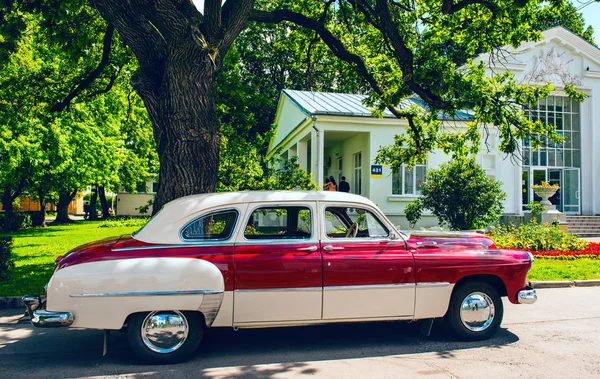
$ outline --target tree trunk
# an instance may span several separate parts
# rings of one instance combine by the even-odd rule
[[[206,52],[198,50],[195,45],[181,48],[176,54],[171,54],[166,62],[164,77],[156,100],[158,107],[147,106],[153,125],[160,165],[158,192],[154,201],[153,214],[159,211],[164,204],[179,197],[202,193],[214,192],[217,182],[221,136],[219,123],[216,111],[213,87],[215,70]]]
[[[106,199],[105,187],[103,186],[99,186],[98,188],[98,192],[100,199],[103,218],[106,219],[110,217],[109,208],[109,206]]]
[[[46,216],[46,209],[47,203],[45,195],[42,191],[38,191],[39,202],[40,206],[40,211],[38,217],[38,218],[34,224],[34,226],[39,226],[45,228],[46,226],[45,220]]]
[[[94,186],[92,190],[92,191],[90,199],[90,209],[89,220],[98,220],[97,209],[98,190],[98,186]]]
[[[4,212],[4,217],[3,232],[11,232],[11,226],[13,223],[14,214],[13,205],[14,198],[13,198],[10,190],[5,190],[2,195],[2,205]]]
[[[60,192],[57,207],[57,215],[54,223],[68,223],[73,221],[69,218],[68,209],[69,204],[70,204],[77,192],[75,191],[72,193],[65,192],[67,193]]]

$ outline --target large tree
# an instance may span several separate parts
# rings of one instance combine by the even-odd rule
[[[554,0],[548,5],[543,1],[504,0],[302,0],[298,1],[206,0],[200,11],[191,0],[95,0],[89,2],[108,23],[107,32],[113,26],[139,61],[139,68],[133,78],[133,85],[143,100],[153,126],[160,163],[159,191],[155,203],[155,212],[170,199],[189,194],[214,191],[217,183],[221,134],[215,102],[215,81],[228,51],[249,20],[260,23],[286,23],[289,28],[301,27],[311,31],[315,39],[321,39],[336,57],[345,62],[364,78],[369,87],[369,104],[378,115],[386,108],[396,116],[408,119],[408,134],[398,140],[398,159],[410,163],[423,158],[426,152],[436,148],[459,150],[476,145],[482,126],[494,124],[500,129],[502,151],[514,153],[522,136],[548,134],[553,138],[559,138],[549,126],[527,120],[517,105],[528,104],[549,93],[552,87],[530,87],[517,84],[511,75],[487,77],[484,65],[474,65],[466,58],[507,45],[540,38],[540,33],[530,27],[546,6],[560,7],[564,1]],[[65,15],[63,9],[87,10],[83,0],[32,0],[21,2],[5,0],[3,9],[34,11],[44,14],[55,34],[77,36],[78,25],[87,23],[76,12]],[[466,134],[448,133],[434,118],[439,110],[451,116],[458,109],[473,109],[475,120]],[[401,107],[402,99],[417,95],[428,105],[429,113]],[[4,27],[6,35],[18,35],[18,13],[4,13],[4,19],[15,28]],[[75,44],[75,49],[83,50],[85,39]],[[566,83],[567,92],[575,96],[574,88]]]

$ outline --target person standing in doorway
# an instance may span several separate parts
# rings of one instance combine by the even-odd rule
[[[84,204],[83,208],[84,210],[84,220],[87,220],[89,218],[90,210],[90,204],[86,201]]]
[[[323,190],[326,191],[336,191],[336,187],[334,183],[331,182],[329,178],[325,178],[325,183],[323,187]]]
[[[334,176],[330,176],[329,179],[329,181],[333,184],[334,188],[333,191],[337,191],[337,184],[335,180]]]
[[[342,192],[350,192],[350,187],[349,183],[346,180],[345,176],[342,176],[339,185],[339,191]]]

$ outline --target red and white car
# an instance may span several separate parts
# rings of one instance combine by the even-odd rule
[[[357,195],[335,192],[270,191],[261,192],[220,193],[189,196],[170,202],[135,235],[113,238],[81,246],[57,260],[56,268],[46,290],[46,297],[24,296],[33,325],[40,327],[65,326],[111,330],[126,329],[134,352],[142,358],[156,362],[174,362],[187,358],[195,351],[206,328],[217,327],[251,328],[346,322],[411,320],[445,318],[448,326],[457,337],[467,340],[487,339],[497,331],[503,316],[502,296],[507,296],[511,303],[533,303],[537,299],[535,291],[526,285],[526,277],[534,259],[529,252],[497,249],[489,238],[480,234],[435,233],[406,235],[398,231],[370,200]]]

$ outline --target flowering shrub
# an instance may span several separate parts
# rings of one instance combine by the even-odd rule
[[[565,252],[580,251],[586,249],[587,242],[583,240],[579,240],[577,236],[563,231],[557,227],[549,224],[541,224],[534,221],[524,224],[522,224],[517,227],[513,225],[503,225],[492,228],[490,236],[498,248],[517,249],[525,250],[533,252],[548,251],[560,251]]]
[[[589,242],[584,250],[579,250],[566,251],[558,250],[536,251],[530,251],[535,257],[547,259],[572,260],[581,258],[600,259],[600,243]]]
[[[531,187],[533,190],[544,189],[552,189],[556,190],[560,189],[560,186],[556,184],[550,184],[549,181],[542,181],[541,184],[536,184],[531,186]]]

